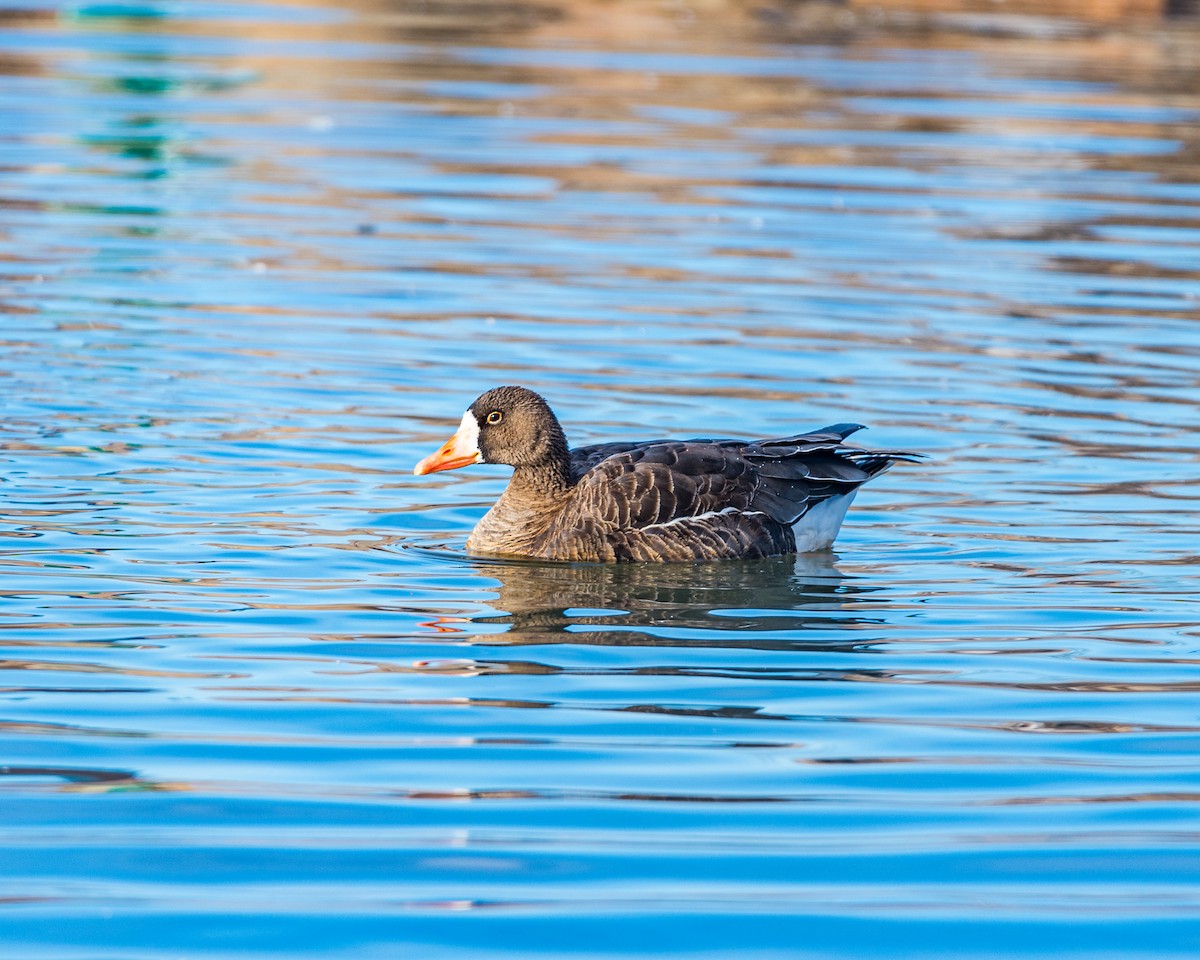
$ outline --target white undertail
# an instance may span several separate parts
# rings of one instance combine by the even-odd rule
[[[855,497],[857,490],[831,497],[814,506],[793,525],[797,553],[803,553],[830,549],[838,534],[849,507]]]

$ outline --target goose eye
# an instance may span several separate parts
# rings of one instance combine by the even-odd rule
[[[501,411],[492,411],[487,415],[486,422],[489,424],[497,424],[501,422],[503,418]]]

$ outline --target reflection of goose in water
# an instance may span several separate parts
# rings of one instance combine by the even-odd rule
[[[494,562],[478,564],[479,574],[499,580],[497,599],[491,604],[504,613],[470,618],[472,623],[506,625],[510,630],[494,639],[507,643],[583,643],[607,645],[720,646],[732,645],[774,649],[865,643],[869,637],[828,637],[828,631],[852,630],[880,621],[852,615],[853,605],[872,590],[840,574],[832,554],[811,554],[696,566],[623,564],[545,564],[522,562]],[[783,632],[820,630],[822,635],[809,642]]]
[[[602,444],[569,450],[563,430],[544,398],[523,387],[493,388],[479,397],[464,415],[457,432],[441,449],[419,462],[413,472],[421,475],[483,462],[514,466],[513,476],[502,496],[476,527],[467,546],[478,553],[558,560],[605,561],[689,561],[764,557],[830,548],[857,489],[899,460],[912,460],[914,455],[888,451],[867,451],[844,443],[862,425],[841,423],[798,436],[752,441],[726,439],[662,440]]]

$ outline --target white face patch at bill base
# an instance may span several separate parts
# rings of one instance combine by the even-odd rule
[[[478,446],[479,436],[479,426],[473,415],[469,411],[464,417],[455,433],[440,449],[421,460],[414,468],[414,474],[419,476],[440,471],[456,469],[484,461]]]
[[[485,462],[479,451],[479,425],[473,413],[469,409],[464,415],[454,438],[456,451],[460,451],[465,456],[473,454],[479,455],[477,462]]]

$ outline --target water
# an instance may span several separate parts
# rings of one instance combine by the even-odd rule
[[[832,8],[781,8],[771,20],[732,8],[677,8],[176,2],[57,6],[0,7],[0,297],[4,415],[0,423],[0,737],[0,953],[23,958],[763,957],[1192,958],[1200,947],[1200,635],[1196,466],[1200,450],[1200,34],[1194,21],[1120,31],[1023,18],[882,19]],[[846,419],[872,425],[865,444],[926,451],[929,462],[898,467],[860,494],[833,555],[698,567],[574,567],[488,562],[464,555],[465,535],[505,482],[499,467],[413,478],[410,467],[444,440],[479,390],[509,381],[545,392],[577,442],[669,435],[779,435]]]

